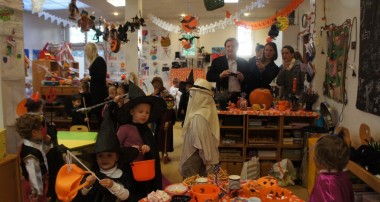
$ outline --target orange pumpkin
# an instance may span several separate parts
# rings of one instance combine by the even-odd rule
[[[278,182],[276,178],[269,176],[265,176],[260,178],[257,180],[257,182],[262,188],[264,188],[278,187]]]
[[[192,45],[188,40],[183,39],[181,42],[181,43],[183,47],[183,48],[188,49],[190,49]]]
[[[270,91],[270,90],[263,88],[258,88],[260,89],[256,89],[250,93],[249,98],[250,103],[251,105],[255,104],[264,105],[265,103],[265,108],[268,109],[271,107],[273,101],[273,97]]]

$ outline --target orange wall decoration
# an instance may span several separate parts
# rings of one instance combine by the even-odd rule
[[[273,24],[274,19],[279,16],[287,16],[301,4],[304,0],[292,0],[287,6],[271,17],[267,19],[255,22],[243,21],[239,21],[235,20],[235,24],[238,26],[244,27],[249,29],[256,30],[263,29],[269,27]]]

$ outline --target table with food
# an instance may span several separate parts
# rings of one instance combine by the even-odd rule
[[[184,179],[182,183],[178,183],[167,186],[164,190],[159,190],[151,192],[148,196],[139,201],[142,202],[207,202],[268,202],[276,201],[289,202],[303,202],[303,200],[296,196],[289,190],[279,186],[276,178],[269,176],[262,177],[256,180],[241,180],[239,175],[230,175],[224,170],[220,168],[217,172],[211,173],[206,177],[195,175]]]

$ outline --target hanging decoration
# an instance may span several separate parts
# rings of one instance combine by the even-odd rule
[[[196,38],[197,39],[201,38],[197,36],[192,36],[189,38],[183,37],[179,39],[181,41],[182,47],[186,49],[190,49],[191,48],[193,44],[193,40]]]
[[[338,102],[346,104],[346,101],[345,78],[347,63],[347,59],[349,48],[349,40],[350,34],[351,20],[347,19],[342,25],[338,26],[334,24],[327,25],[320,30],[327,30],[327,42],[328,46],[326,66],[325,73],[325,80],[323,86],[323,93],[330,98]]]
[[[32,13],[38,13],[43,11],[43,5],[45,2],[45,0],[32,0]]]
[[[255,9],[256,8],[263,8],[268,2],[268,0],[258,0],[256,1],[251,3],[239,11],[231,15],[231,13],[227,11],[226,16],[225,18],[206,25],[198,26],[198,31],[197,35],[202,35],[214,32],[218,29],[224,29],[228,26],[233,25],[235,24],[234,20],[237,19],[246,12],[248,12]],[[152,14],[149,14],[148,17],[152,23],[153,23],[159,27],[167,31],[175,33],[181,33],[181,27],[179,26],[165,21]]]
[[[190,33],[197,30],[198,23],[198,19],[196,17],[189,15],[185,16],[181,21],[181,24],[182,28],[185,32]]]
[[[68,18],[72,20],[76,20],[78,13],[79,15],[79,10],[77,6],[76,5],[76,0],[71,0],[71,3],[69,5],[69,10],[68,8],[69,13]]]
[[[78,21],[78,26],[80,27],[81,31],[82,32],[86,32],[90,30],[94,25],[94,23],[93,19],[89,18],[91,17],[89,16],[87,11],[83,9],[81,13],[81,16],[79,20]]]
[[[299,6],[304,0],[292,0],[287,6],[271,17],[267,19],[255,22],[244,21],[240,21],[236,19],[238,18],[234,18],[235,22],[236,25],[239,26],[244,27],[248,29],[257,30],[269,27],[272,25],[275,19],[276,18],[280,16],[287,16]]]
[[[37,13],[38,17],[43,17],[45,21],[49,20],[50,18],[51,23],[55,23],[54,22],[58,25],[63,25],[63,27],[67,27],[67,26],[71,27],[75,27],[78,25],[75,22],[61,18],[51,14],[44,11]]]

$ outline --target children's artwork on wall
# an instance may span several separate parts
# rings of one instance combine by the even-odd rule
[[[211,59],[214,60],[216,58],[221,56],[225,54],[224,49],[224,47],[212,47],[211,50]]]
[[[32,60],[38,60],[38,56],[40,52],[40,50],[34,49],[32,51],[33,55],[32,56]]]
[[[380,7],[380,2],[377,0],[368,0],[364,1],[361,1],[360,38],[360,51],[359,58],[358,87],[356,107],[360,110],[377,115],[380,115],[380,36],[380,25],[379,27],[380,17],[379,13]]]
[[[349,34],[350,28],[349,23],[345,23],[340,26],[335,26],[327,30],[327,40],[328,48],[326,65],[325,72],[325,80],[323,86],[323,93],[330,98],[338,102],[343,103],[345,99],[345,78],[347,62],[347,58],[349,47]]]
[[[120,79],[122,74],[124,74],[134,71],[131,69],[133,68],[128,66],[128,62],[124,61],[126,60],[127,44],[123,43],[125,44],[121,44],[119,51],[118,53],[109,52],[109,55],[107,57],[107,65],[108,69],[107,70],[109,74],[111,79],[118,80]]]
[[[167,64],[171,64],[174,57],[172,54],[172,41],[169,32],[162,30],[144,29],[142,35],[142,55],[140,59],[139,78],[144,81],[147,80],[151,80],[154,76],[158,76],[162,78],[166,88],[170,88],[170,80],[169,76],[170,72],[170,66]]]

